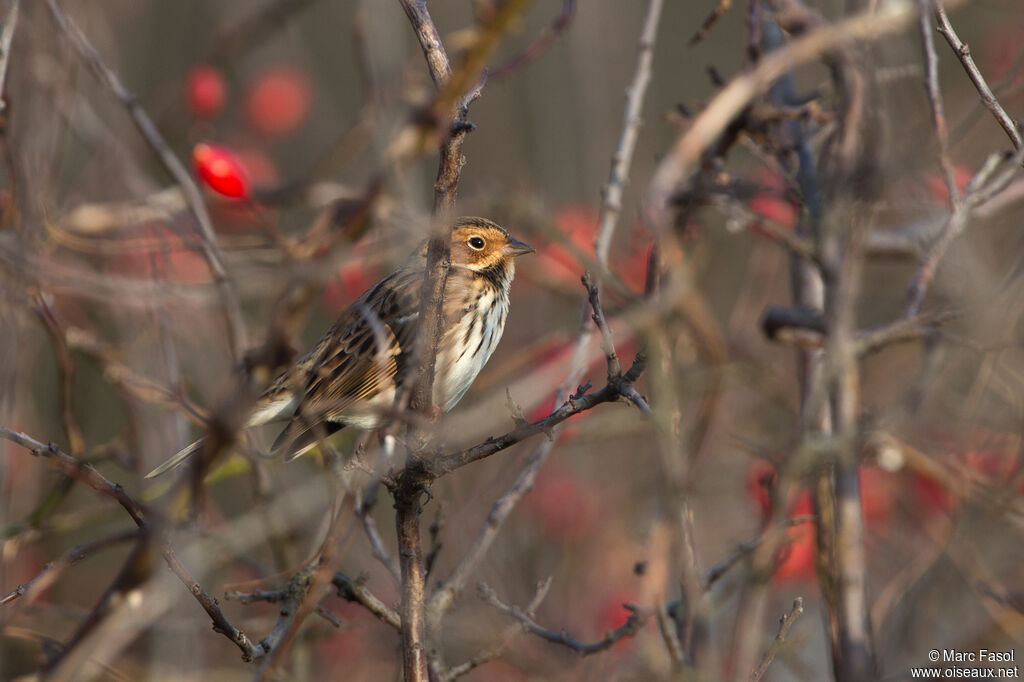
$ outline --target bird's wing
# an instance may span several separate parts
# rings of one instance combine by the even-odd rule
[[[272,452],[290,452],[306,433],[325,422],[344,423],[346,414],[355,403],[371,403],[378,394],[394,386],[403,374],[413,351],[419,308],[418,288],[422,280],[413,273],[400,270],[378,284],[347,309],[309,355],[313,361],[309,363],[304,390],[293,417],[273,446]],[[302,443],[304,451],[316,443],[316,439]],[[391,405],[374,406],[385,410]],[[329,428],[324,432],[333,432],[337,428]]]

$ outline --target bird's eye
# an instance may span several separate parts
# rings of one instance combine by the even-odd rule
[[[470,247],[476,250],[479,250],[483,248],[485,244],[485,242],[483,238],[479,236],[473,236],[469,238],[468,243]]]

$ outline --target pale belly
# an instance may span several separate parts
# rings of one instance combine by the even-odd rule
[[[491,310],[489,322],[483,326],[485,330],[481,339],[479,333],[474,334],[474,341],[467,346],[461,343],[451,343],[452,339],[462,340],[466,337],[469,326],[473,324],[472,319],[467,319],[446,334],[441,346],[455,350],[439,354],[435,377],[434,402],[447,412],[455,406],[467,391],[491,356],[501,338],[508,310],[508,300],[498,298],[491,307],[491,301],[486,299],[480,302],[481,308]]]

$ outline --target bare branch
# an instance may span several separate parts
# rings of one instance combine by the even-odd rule
[[[626,103],[619,140],[613,156],[609,178],[603,190],[598,232],[595,241],[595,256],[603,271],[607,269],[608,256],[615,227],[621,214],[623,193],[627,183],[642,120],[642,111],[644,96],[651,79],[651,67],[656,36],[664,0],[649,0],[639,41],[637,62],[631,82],[626,91]]]
[[[489,80],[496,81],[511,75],[542,55],[569,26],[572,20],[575,10],[576,0],[563,0],[560,13],[550,25],[546,27],[541,32],[527,47],[504,63],[490,70],[488,76]]]
[[[991,113],[1013,144],[1014,148],[1019,149],[1022,145],[1022,138],[1017,124],[1006,112],[993,93],[974,61],[968,45],[960,39],[948,18],[944,0],[935,0],[935,16],[938,23],[938,31],[946,40],[963,66],[968,76],[977,90],[985,106]]]
[[[360,604],[381,621],[399,631],[403,628],[400,615],[385,604],[358,580],[354,581],[341,571],[334,574],[333,583],[337,590],[339,596],[349,601]]]
[[[99,550],[121,543],[138,539],[139,532],[135,530],[128,530],[105,536],[94,541],[78,544],[55,561],[47,563],[39,573],[27,582],[19,585],[13,590],[0,599],[0,607],[19,599],[26,598],[26,602],[31,602],[34,596],[45,590],[56,581],[60,573]]]
[[[933,6],[934,0],[918,0],[920,28],[925,58],[926,72],[926,89],[932,117],[932,122],[939,147],[939,158],[950,207],[955,211],[960,201],[960,192],[957,186],[955,170],[949,154],[948,132],[941,91],[939,86],[938,59],[935,49],[932,25],[929,19],[929,8]]]
[[[495,659],[503,653],[510,643],[522,630],[522,626],[517,624],[509,626],[500,636],[497,643],[491,647],[475,655],[463,663],[452,667],[446,672],[440,676],[441,682],[451,682],[461,676],[466,674],[481,665]],[[535,595],[524,611],[527,616],[531,618],[535,617],[535,611],[539,608],[549,591],[552,580],[549,576],[538,583]]]
[[[537,624],[527,612],[513,605],[507,605],[500,601],[495,591],[484,583],[480,583],[478,592],[483,599],[500,611],[516,619],[525,630],[549,642],[563,646],[581,655],[585,656],[604,651],[623,638],[635,636],[643,626],[646,620],[639,607],[633,604],[622,605],[631,613],[625,624],[606,633],[601,640],[589,643],[580,642],[565,631],[554,631]]]
[[[751,682],[758,682],[764,675],[781,648],[790,629],[803,612],[803,603],[802,598],[798,597],[793,603],[791,610],[780,619],[779,629],[775,638],[764,655],[761,662],[758,666],[752,673],[750,677]]]

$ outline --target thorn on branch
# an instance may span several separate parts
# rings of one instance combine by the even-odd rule
[[[578,385],[575,393],[570,396],[569,400],[571,405],[575,400],[578,400],[584,396],[591,390],[592,386],[592,382],[589,380],[582,384]]]
[[[523,426],[529,422],[525,417],[522,408],[513,398],[510,389],[506,387],[507,404],[510,411],[514,422],[517,427]]]

